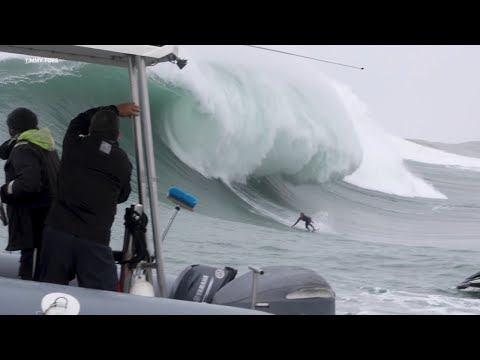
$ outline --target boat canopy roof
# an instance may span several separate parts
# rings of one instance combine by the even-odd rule
[[[116,66],[124,67],[128,67],[129,61],[129,56],[136,55],[144,57],[146,66],[151,66],[161,62],[173,61],[177,59],[178,49],[177,45],[0,45],[0,52],[14,53],[19,54],[33,56],[55,58],[66,60]]]

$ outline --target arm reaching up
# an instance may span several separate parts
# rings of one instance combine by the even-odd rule
[[[115,105],[103,106],[91,109],[79,114],[76,118],[71,121],[64,138],[64,146],[69,144],[74,143],[78,140],[79,135],[88,135],[91,121],[92,117],[100,110],[109,110],[115,113],[120,117],[124,117],[137,116],[140,114],[140,107],[134,103],[122,103],[124,104]]]

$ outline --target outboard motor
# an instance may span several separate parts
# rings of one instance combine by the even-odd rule
[[[237,270],[226,266],[224,269],[202,265],[191,265],[184,270],[178,277],[173,286],[169,297],[174,299],[190,301],[211,303],[216,292],[236,277]]]
[[[213,304],[253,309],[279,315],[335,315],[335,293],[325,279],[312,270],[291,266],[269,266],[261,268],[261,277],[251,271],[239,277],[225,285],[214,295]],[[255,290],[255,295],[252,295]]]

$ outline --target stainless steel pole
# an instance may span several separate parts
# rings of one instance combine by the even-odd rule
[[[161,237],[161,241],[163,242],[174,220],[180,209],[180,207],[178,206],[176,206],[174,212],[167,225],[164,231],[164,232]]]
[[[136,162],[137,179],[139,199],[139,203],[146,206],[145,192],[147,188],[145,177],[145,173],[144,148],[142,135],[140,117],[132,117],[132,124],[134,137]],[[134,56],[129,56],[129,72],[130,82],[132,101],[138,105],[139,105],[138,78],[138,72],[134,62]]]
[[[132,125],[134,138],[136,162],[137,182],[139,202],[144,208],[147,207],[146,196],[147,187],[145,169],[144,148],[141,125],[141,118],[132,116]],[[135,56],[129,56],[129,73],[131,92],[132,101],[138,105],[139,105],[138,72],[135,63]],[[147,280],[151,282],[152,276],[152,269],[148,268],[147,270]],[[131,275],[127,283],[130,284]]]
[[[166,282],[164,268],[162,248],[162,242],[159,235],[160,231],[158,212],[159,208],[157,190],[157,182],[153,144],[152,133],[148,86],[145,61],[143,57],[135,56],[135,62],[139,77],[140,93],[140,103],[142,114],[141,118],[143,126],[142,128],[145,142],[145,147],[149,189],[150,197],[151,219],[153,234],[153,241],[155,248],[155,253],[158,285],[160,297],[165,297],[166,291]]]

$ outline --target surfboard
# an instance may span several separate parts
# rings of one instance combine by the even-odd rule
[[[296,230],[299,231],[314,232],[320,230],[320,228],[316,228],[313,230],[303,228],[299,228],[291,227],[291,228]]]

